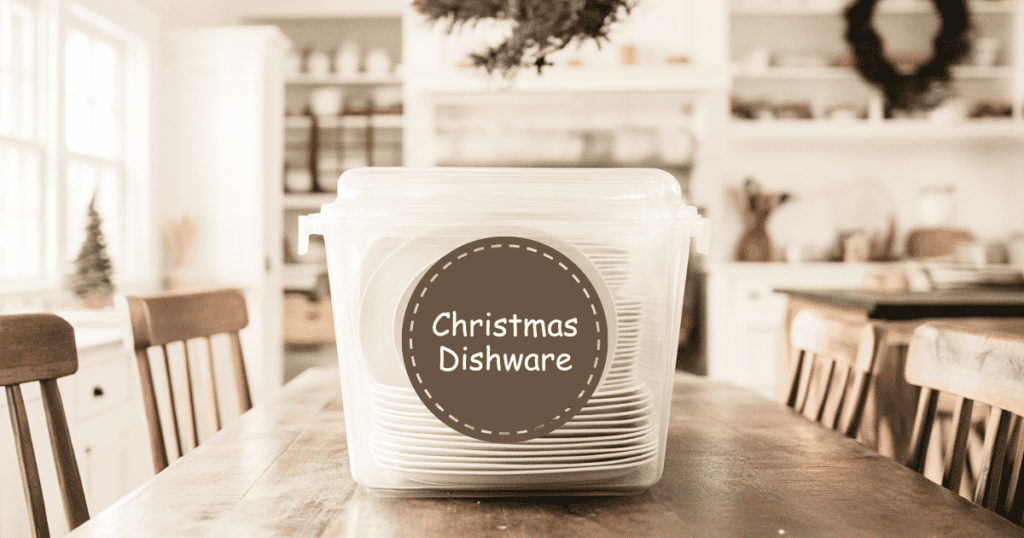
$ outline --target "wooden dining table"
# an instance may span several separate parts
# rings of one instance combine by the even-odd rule
[[[613,496],[472,498],[385,498],[355,483],[350,474],[338,370],[317,368],[308,370],[155,477],[71,533],[72,538],[99,536],[166,536],[512,537],[525,536],[598,538],[607,536],[784,537],[1024,537],[1023,529],[856,443],[748,390],[679,372],[675,375],[664,475],[653,487],[638,494]]]

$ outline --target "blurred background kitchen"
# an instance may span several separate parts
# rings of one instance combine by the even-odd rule
[[[86,309],[66,288],[86,240],[89,202],[94,198],[118,293],[217,285],[241,286],[247,294],[252,329],[243,335],[255,401],[309,366],[336,360],[323,243],[297,255],[297,218],[334,199],[339,173],[358,166],[467,166],[658,167],[673,173],[687,199],[714,223],[711,255],[692,260],[678,367],[730,381],[773,397],[785,297],[771,291],[779,287],[920,289],[1020,281],[1024,250],[1024,11],[1016,0],[970,0],[972,51],[953,65],[951,86],[928,112],[888,111],[881,93],[854,70],[842,0],[642,0],[600,48],[592,43],[551,54],[542,73],[523,69],[513,81],[471,67],[467,55],[503,38],[509,26],[482,23],[448,35],[444,22],[430,26],[406,0],[0,0],[0,308],[5,312],[47,309],[65,314],[95,345],[120,339],[112,308]],[[903,70],[927,60],[941,20],[928,0],[881,0],[873,21],[891,59]],[[140,434],[133,418],[118,423],[122,437]]]

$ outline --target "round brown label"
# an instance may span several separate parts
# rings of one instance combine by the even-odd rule
[[[539,437],[567,423],[586,403],[600,382],[608,356],[609,333],[604,306],[587,274],[565,254],[541,242],[520,237],[492,237],[471,242],[449,252],[427,270],[412,291],[402,323],[402,351],[407,374],[419,397],[435,416],[450,427],[476,439],[497,442],[519,442]]]

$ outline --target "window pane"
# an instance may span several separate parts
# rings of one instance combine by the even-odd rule
[[[11,74],[7,72],[0,71],[0,135],[12,135],[14,132],[14,109],[13,82]]]
[[[0,143],[0,278],[34,278],[42,275],[41,184],[39,158],[36,152],[17,148]]]
[[[115,170],[110,167],[102,167],[79,161],[71,161],[68,166],[68,204],[67,208],[68,222],[68,246],[67,259],[72,262],[76,259],[86,236],[86,227],[88,223],[88,207],[95,193],[96,199],[96,209],[102,221],[101,228],[107,247],[107,253],[111,257],[115,271],[121,270],[123,257],[121,217],[119,179]]]
[[[93,131],[92,135],[93,147],[96,154],[103,156],[110,157],[114,156],[115,151],[114,134],[114,125],[113,112],[109,106],[95,105],[93,109],[92,122],[93,120]]]
[[[100,171],[100,186],[97,198],[97,208],[103,219],[103,226],[108,252],[112,260],[115,271],[122,271],[126,268],[124,264],[125,245],[123,239],[123,207],[120,186],[119,175],[114,167],[104,166]]]
[[[113,105],[114,93],[114,54],[112,49],[107,45],[100,43],[93,44],[92,71],[92,91],[94,100],[100,104],[109,106]]]
[[[73,33],[66,42],[65,65],[66,91],[74,95],[85,98],[89,97],[91,92],[91,66],[89,42],[85,35],[78,33]]]
[[[87,209],[93,195],[96,190],[96,172],[95,167],[87,163],[72,161],[68,164],[67,173],[67,206],[66,210],[67,220],[67,259],[72,262],[77,256],[79,250],[85,238],[85,232]]]
[[[31,75],[34,71],[34,61],[33,20],[32,12],[28,8],[14,4],[11,8],[10,30],[11,34],[10,42],[12,47],[10,57],[14,73],[23,76]]]
[[[34,136],[35,116],[36,111],[35,106],[35,99],[34,82],[30,79],[21,81],[21,91],[17,93],[16,97],[18,104],[17,108],[19,111],[20,121],[16,120],[16,125],[14,133],[27,140]]]
[[[92,109],[86,100],[79,97],[69,96],[66,101],[66,140],[68,148],[73,151],[85,153],[92,149],[91,138],[93,129],[92,120]]]
[[[13,32],[11,28],[11,4],[0,0],[0,71],[10,69],[12,61],[12,49],[14,38]]]
[[[27,139],[31,139],[34,133],[35,114],[34,101],[36,89],[34,58],[35,50],[32,12],[27,7],[9,2],[0,2],[0,134]]]

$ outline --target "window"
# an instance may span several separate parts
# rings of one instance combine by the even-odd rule
[[[43,251],[41,247],[43,235],[42,207],[44,146],[42,142],[37,96],[41,93],[38,46],[38,19],[33,5],[17,0],[0,0],[0,280],[26,281],[43,277]]]
[[[113,43],[99,36],[87,34],[80,25],[70,26],[65,43],[64,96],[64,162],[67,226],[66,260],[73,262],[85,237],[86,210],[95,195],[97,210],[103,218],[103,233],[115,268],[125,268],[123,232],[125,225],[121,209],[124,171],[121,142],[123,135],[119,68],[123,54]]]
[[[118,283],[138,279],[144,275],[148,253],[147,169],[148,127],[148,50],[139,38],[75,4],[57,0],[0,0],[0,291],[17,293],[28,290],[59,290],[84,239],[87,209],[94,196]]]

